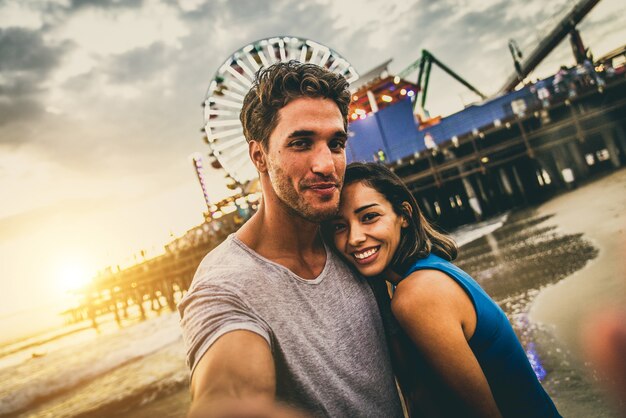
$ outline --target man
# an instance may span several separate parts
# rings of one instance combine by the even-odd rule
[[[340,417],[396,417],[402,415],[377,304],[368,283],[354,275],[322,242],[318,223],[336,214],[345,168],[345,143],[347,139],[347,117],[350,94],[345,79],[318,66],[290,62],[276,64],[262,71],[244,101],[241,117],[250,157],[258,170],[263,193],[263,201],[258,211],[243,227],[205,257],[198,269],[188,293],[178,305],[191,370],[192,416],[219,416],[234,412],[228,408],[263,409],[271,416],[275,400],[317,416]]]

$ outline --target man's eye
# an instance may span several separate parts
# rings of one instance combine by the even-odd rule
[[[307,147],[309,145],[309,141],[308,141],[304,139],[298,139],[300,140],[295,140],[290,143],[289,144],[290,147],[301,148]]]
[[[347,143],[343,140],[334,140],[330,142],[329,147],[334,150],[340,150],[345,148],[346,144]]]
[[[346,228],[344,224],[339,223],[335,223],[334,225],[333,223],[333,229],[335,233],[342,231]]]

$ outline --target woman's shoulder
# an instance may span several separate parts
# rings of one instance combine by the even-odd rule
[[[416,259],[408,270],[408,274],[418,270],[431,268],[445,271],[449,269],[453,269],[455,268],[454,264],[446,259],[432,252],[425,257]]]
[[[392,301],[392,311],[396,314],[406,314],[409,310],[429,308],[430,309],[447,309],[458,297],[463,296],[463,292],[453,278],[444,272],[440,270],[432,268],[422,268],[412,272],[401,281],[396,287]]]

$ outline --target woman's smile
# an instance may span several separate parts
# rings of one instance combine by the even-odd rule
[[[375,260],[379,250],[380,246],[370,248],[360,251],[353,252],[353,256],[359,264],[366,264],[371,262]]]
[[[339,213],[333,224],[335,246],[349,262],[353,264],[362,274],[369,277],[378,275],[384,272],[389,266],[398,247],[404,218],[395,212],[390,202],[379,192],[361,182],[346,185],[342,192]]]

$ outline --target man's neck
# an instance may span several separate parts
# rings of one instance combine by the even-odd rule
[[[268,209],[264,201],[256,213],[236,234],[237,238],[253,250],[264,257],[284,266],[303,278],[312,279],[320,274],[326,262],[326,254],[319,230],[319,224],[308,221],[284,208],[274,205]]]

